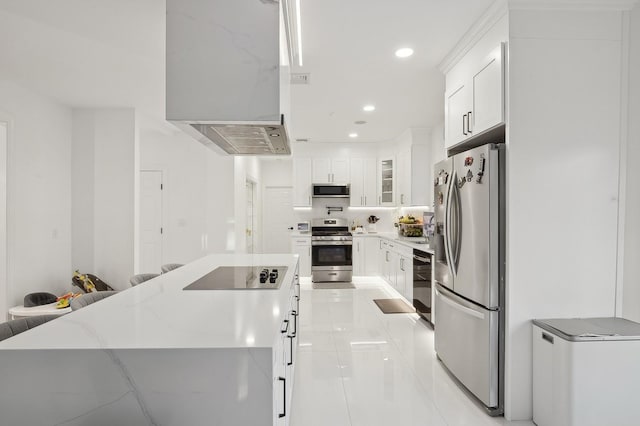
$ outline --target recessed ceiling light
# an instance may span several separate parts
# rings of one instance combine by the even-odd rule
[[[349,137],[352,138],[357,138],[358,136],[358,134],[356,133],[349,133]]]
[[[373,111],[375,110],[375,106],[373,105],[365,105],[363,108],[364,111],[369,112]]]
[[[396,49],[395,55],[400,58],[405,58],[411,56],[414,52],[412,48],[407,48],[409,47],[405,48],[401,48],[397,50]]]

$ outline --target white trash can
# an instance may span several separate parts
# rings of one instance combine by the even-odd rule
[[[626,426],[637,426],[640,422],[640,324],[620,318],[580,318],[576,319],[557,319],[533,320],[533,421],[539,426],[601,426],[605,425]]]

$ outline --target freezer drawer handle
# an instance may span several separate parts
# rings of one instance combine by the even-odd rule
[[[550,335],[546,333],[542,332],[541,335],[542,339],[547,341],[548,342],[552,344],[554,344],[554,338]]]
[[[477,318],[483,320],[485,319],[485,315],[472,309],[459,304],[452,300],[444,294],[436,290],[437,294],[441,295],[443,301],[452,307],[462,312]]]

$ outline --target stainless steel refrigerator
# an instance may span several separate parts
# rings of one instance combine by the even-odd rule
[[[435,349],[440,360],[465,388],[486,406],[490,414],[498,415],[503,413],[504,375],[504,160],[504,146],[497,144],[487,144],[455,155],[435,165],[434,194],[435,207],[434,260],[434,279],[436,283],[435,316]]]

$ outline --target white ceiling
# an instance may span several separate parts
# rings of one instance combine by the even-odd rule
[[[311,85],[292,87],[292,113],[290,133],[292,137],[331,142],[350,141],[347,134],[356,130],[359,141],[374,142],[390,140],[408,127],[430,127],[443,120],[443,77],[436,66],[470,26],[494,0],[301,0],[304,67],[293,67],[294,72],[311,73]],[[0,78],[10,79],[72,107],[135,107],[144,113],[158,118],[164,116],[164,74],[165,2],[160,0],[0,0]],[[416,53],[410,58],[399,61],[393,54],[394,50],[405,45],[413,47]],[[366,103],[374,103],[378,109],[372,113],[364,113],[361,108]],[[366,120],[368,124],[356,126],[354,120]]]
[[[310,73],[311,84],[307,86],[292,86],[292,122],[291,131],[293,138],[308,138],[312,141],[325,142],[354,141],[347,136],[351,132],[358,132],[357,141],[378,142],[392,139],[409,127],[430,127],[442,122],[444,106],[444,77],[437,69],[438,64],[472,24],[491,4],[494,0],[301,0],[303,67],[294,66],[292,71]],[[395,49],[408,45],[416,51],[411,58],[401,59],[394,57]],[[376,112],[364,113],[361,108],[368,103],[376,104]],[[354,125],[355,120],[366,120],[366,125]]]

